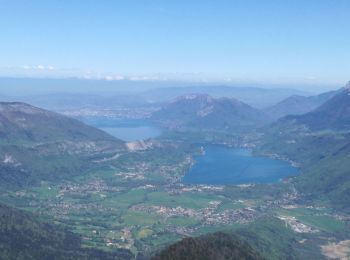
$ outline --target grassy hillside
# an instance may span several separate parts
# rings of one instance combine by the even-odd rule
[[[307,240],[308,235],[296,234],[282,221],[274,217],[265,217],[250,225],[241,229],[234,231],[237,236],[246,241],[263,256],[267,259],[275,260],[280,259],[322,259],[324,258],[319,251],[317,246],[309,244],[311,240]],[[309,241],[306,243],[299,243],[304,240]]]

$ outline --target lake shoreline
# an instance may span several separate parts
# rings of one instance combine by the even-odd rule
[[[183,184],[200,184],[223,185],[261,184],[270,184],[277,183],[286,178],[296,176],[299,170],[299,169],[286,160],[282,160],[278,158],[274,158],[262,156],[258,156],[254,154],[252,149],[246,148],[232,148],[222,145],[211,144],[209,145],[204,145],[204,149],[201,149],[200,153],[193,156],[194,163],[191,166],[188,172],[183,176]]]

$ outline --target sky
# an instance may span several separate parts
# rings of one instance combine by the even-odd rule
[[[350,78],[350,1],[345,0],[207,0],[51,0],[0,0],[0,77],[46,77],[51,78],[71,77],[112,80],[178,80],[242,82],[281,82],[315,84],[345,84]]]

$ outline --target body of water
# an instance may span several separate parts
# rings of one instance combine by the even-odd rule
[[[290,165],[288,162],[280,160],[264,157],[253,156],[251,151],[247,149],[235,149],[222,146],[212,145],[204,147],[205,153],[194,157],[195,163],[188,173],[184,177],[183,182],[189,184],[232,184],[265,183],[275,183],[286,177],[295,175],[298,173],[298,169]]]
[[[161,129],[157,127],[152,125],[148,122],[144,120],[136,119],[119,119],[103,117],[87,117],[82,119],[83,122],[87,124],[95,127],[100,129],[121,140],[126,141],[144,140],[150,138],[155,138],[161,134]]]

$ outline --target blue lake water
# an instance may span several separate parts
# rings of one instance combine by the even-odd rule
[[[296,175],[298,173],[298,169],[292,166],[287,162],[275,159],[263,157],[253,156],[251,151],[247,149],[235,149],[222,146],[210,145],[205,147],[204,146],[205,151],[204,155],[194,156],[195,163],[190,170],[184,177],[183,182],[189,184],[227,184],[270,183],[275,183],[279,181],[283,178]]]
[[[155,138],[161,134],[161,129],[152,125],[148,122],[144,120],[136,119],[121,119],[102,117],[87,117],[82,119],[83,122],[87,124],[98,128],[106,132],[115,137],[124,141],[129,141],[142,140],[150,138]]]

